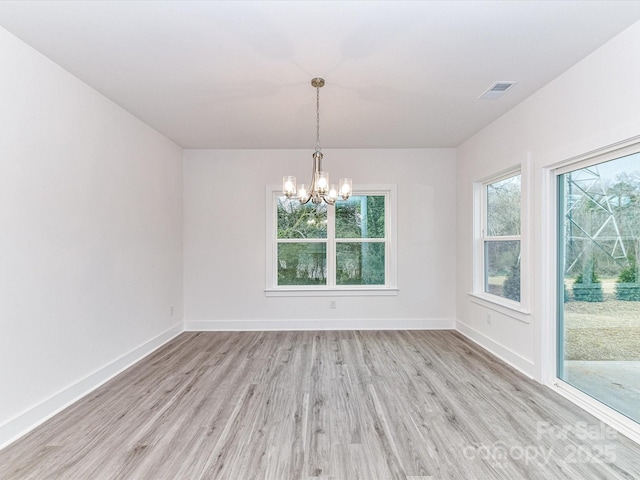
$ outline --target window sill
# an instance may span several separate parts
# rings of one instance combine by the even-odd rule
[[[398,296],[398,288],[379,287],[381,288],[369,287],[347,287],[309,288],[302,287],[292,288],[281,287],[279,288],[273,288],[265,289],[265,296],[270,297],[317,297],[360,296]]]
[[[530,323],[531,311],[518,303],[492,295],[484,293],[469,292],[470,300],[474,303],[498,312],[525,323]]]

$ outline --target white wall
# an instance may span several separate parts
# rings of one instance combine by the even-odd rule
[[[539,380],[543,379],[544,363],[543,348],[549,347],[550,337],[542,328],[552,315],[546,295],[553,280],[545,267],[546,222],[548,194],[544,189],[544,168],[579,155],[640,135],[640,22],[632,26],[466,142],[457,149],[457,185],[458,197],[457,222],[457,328]],[[473,220],[472,183],[511,166],[527,157],[531,158],[533,191],[531,235],[526,239],[533,247],[533,266],[532,279],[533,313],[529,324],[493,312],[491,326],[485,322],[486,309],[470,301],[469,293],[472,287],[472,224]]]
[[[194,329],[362,328],[453,327],[455,315],[455,245],[453,241],[455,225],[455,151],[451,149],[353,150],[325,150],[323,166],[335,179],[345,176],[353,177],[355,184],[398,184],[398,296],[380,297],[337,297],[337,309],[330,310],[328,297],[265,297],[265,185],[282,183],[282,175],[293,174],[306,184],[311,170],[312,145],[309,150],[246,150],[242,151],[186,150],[184,159],[185,247],[185,327]]]
[[[0,28],[0,266],[0,446],[181,330],[182,320],[182,206],[181,149],[16,38]],[[169,315],[169,305],[174,305],[174,316]]]

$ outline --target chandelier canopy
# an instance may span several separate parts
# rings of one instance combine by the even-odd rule
[[[322,163],[323,155],[321,151],[319,135],[319,89],[325,85],[325,80],[321,78],[315,78],[311,80],[311,85],[316,88],[316,146],[315,151],[312,156],[313,160],[311,180],[309,186],[302,184],[297,188],[295,176],[283,176],[283,193],[288,198],[296,196],[301,204],[305,204],[311,200],[313,204],[321,204],[323,201],[332,206],[339,198],[346,200],[352,195],[352,180],[349,178],[341,178],[339,182],[339,186],[331,185],[329,181],[329,173],[322,170]]]

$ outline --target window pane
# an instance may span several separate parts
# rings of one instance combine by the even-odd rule
[[[278,238],[286,239],[307,238],[327,238],[327,209],[326,204],[316,205],[310,202],[302,206],[296,198],[288,199],[283,196],[277,198],[277,218]]]
[[[485,244],[485,292],[516,301],[520,302],[520,241],[487,241]]]
[[[385,285],[385,243],[381,242],[372,243],[362,242],[336,243],[336,262],[337,266],[336,281],[337,285]]]
[[[487,199],[487,215],[486,236],[503,236],[520,235],[520,210],[521,188],[521,175],[519,174],[488,185],[486,193]]]
[[[278,285],[326,285],[326,242],[313,243],[282,243],[278,244]]]
[[[335,213],[336,215],[336,238],[385,238],[385,196],[382,195],[378,196],[371,195],[367,196],[351,196],[348,201],[340,201],[336,203]]]

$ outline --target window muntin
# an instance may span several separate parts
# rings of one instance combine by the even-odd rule
[[[483,190],[483,224],[482,228],[483,258],[482,267],[484,280],[482,292],[520,303],[521,297],[521,172],[512,172],[504,176],[485,183]]]

